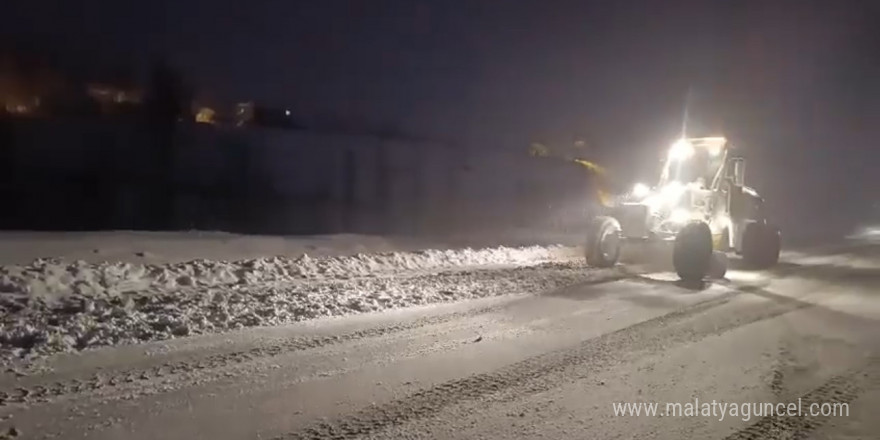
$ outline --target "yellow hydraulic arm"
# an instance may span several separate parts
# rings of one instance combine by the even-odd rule
[[[597,177],[594,181],[596,184],[596,190],[598,198],[601,204],[607,207],[611,206],[612,202],[611,194],[606,190],[607,182],[607,173],[605,168],[593,162],[576,158],[571,161],[585,168],[595,176]]]
[[[557,158],[579,165],[588,171],[594,177],[593,181],[595,185],[598,198],[601,204],[605,206],[611,206],[612,202],[612,198],[610,193],[607,189],[607,170],[594,162],[579,158],[562,158],[557,156]],[[530,149],[530,155],[540,157],[554,157],[550,153],[549,149],[543,145],[539,144],[533,144]]]

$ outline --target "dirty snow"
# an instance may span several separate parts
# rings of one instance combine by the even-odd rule
[[[781,259],[789,263],[797,264],[803,266],[831,266],[844,267],[854,269],[859,269],[880,270],[880,262],[875,258],[855,255],[848,253],[835,253],[823,255],[818,255],[802,252],[787,251],[782,253]]]
[[[84,261],[66,262],[55,259],[39,259],[27,265],[0,266],[0,358],[30,357],[99,346],[131,343],[228,330],[251,326],[276,325],[295,321],[440,302],[551,288],[582,279],[587,268],[567,267],[562,271],[522,271],[537,265],[570,261],[577,251],[563,246],[533,246],[529,247],[398,252],[315,258],[305,255],[298,258],[276,257],[243,260],[234,262],[203,260],[155,265],[124,262],[89,263]]]
[[[0,266],[0,292],[20,295],[52,301],[74,294],[84,296],[111,296],[144,291],[160,292],[183,287],[214,287],[278,283],[328,278],[341,279],[389,274],[406,271],[430,271],[474,266],[535,264],[553,260],[572,254],[570,249],[560,246],[534,246],[518,248],[503,247],[475,250],[428,250],[407,253],[399,252],[316,258],[306,255],[296,258],[275,257],[252,259],[233,262],[205,260],[159,265],[118,262],[88,263],[82,260],[69,263],[55,259],[38,259],[28,265]]]
[[[0,265],[25,265],[39,258],[55,258],[71,261],[81,260],[93,263],[111,261],[150,264],[180,263],[200,259],[235,261],[273,256],[295,258],[305,254],[315,257],[322,257],[368,253],[411,252],[426,249],[488,248],[501,245],[518,246],[565,244],[580,244],[581,236],[524,229],[514,229],[440,237],[384,236],[357,234],[341,234],[298,236],[259,236],[210,231],[181,231],[169,232],[135,231],[61,232],[0,231]]]
[[[296,236],[262,236],[206,231],[155,232],[151,231],[49,232],[13,231],[0,231],[0,265],[27,264],[38,258],[57,258],[69,261],[83,260],[90,262],[113,261],[156,264],[178,263],[201,259],[234,261],[272,256],[298,257],[306,253],[312,256],[329,256],[400,251],[411,251],[430,248],[446,248],[439,243],[412,238],[351,234]],[[498,242],[494,244],[507,244],[507,242]]]

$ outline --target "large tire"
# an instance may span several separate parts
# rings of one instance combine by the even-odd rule
[[[708,275],[711,267],[713,250],[713,245],[711,231],[708,225],[703,222],[695,222],[687,225],[679,231],[675,239],[673,254],[673,265],[679,277],[684,281],[701,281]]]
[[[620,239],[621,227],[618,221],[614,217],[600,216],[593,219],[588,230],[585,251],[586,260],[589,266],[603,268],[612,267],[617,264],[620,257],[620,250],[621,246]]]
[[[727,254],[723,252],[719,251],[714,251],[712,254],[709,272],[709,277],[716,279],[724,279],[727,272],[728,266],[728,261]]]
[[[781,233],[778,227],[774,225],[762,222],[748,224],[744,232],[742,244],[742,254],[743,260],[747,267],[753,269],[766,269],[774,266],[778,263],[781,249]]]

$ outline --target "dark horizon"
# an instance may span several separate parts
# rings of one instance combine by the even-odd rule
[[[501,5],[494,2],[325,2],[249,3],[244,7],[221,3],[207,9],[191,1],[125,5],[104,0],[93,2],[15,2],[6,8],[2,25],[4,40],[41,47],[54,53],[67,68],[91,76],[122,67],[143,73],[156,55],[166,56],[198,86],[199,92],[229,102],[252,100],[295,107],[299,112],[334,112],[410,125],[418,131],[441,133],[455,130],[477,138],[554,138],[546,141],[561,141],[576,136],[594,136],[607,143],[611,133],[635,128],[646,133],[630,136],[643,141],[667,134],[676,124],[685,92],[692,88],[712,103],[711,125],[723,118],[728,126],[744,131],[746,116],[763,109],[774,122],[784,124],[789,111],[817,101],[857,113],[852,89],[873,84],[866,71],[879,62],[873,55],[878,38],[871,29],[876,8],[861,2],[662,2],[518,2]]]
[[[724,133],[742,146],[751,159],[752,180],[771,199],[801,216],[831,205],[840,211],[822,216],[858,218],[875,199],[864,190],[880,184],[873,166],[879,159],[873,146],[880,102],[880,32],[874,27],[880,6],[858,1],[653,2],[649,1],[467,2],[358,1],[214,3],[208,8],[196,1],[155,2],[133,5],[101,0],[92,2],[12,1],[0,19],[1,37],[18,49],[43,48],[61,66],[84,77],[97,77],[115,69],[131,68],[144,79],[155,57],[167,57],[196,88],[197,96],[228,102],[252,100],[290,109],[302,121],[329,117],[378,126],[390,126],[426,138],[453,140],[482,149],[523,151],[532,141],[561,146],[583,138],[592,148],[591,153],[630,180],[654,177],[657,156],[679,132],[685,95],[692,91],[692,127],[703,127],[701,134]]]

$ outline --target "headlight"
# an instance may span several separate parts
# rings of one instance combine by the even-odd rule
[[[732,223],[730,217],[724,214],[719,214],[715,219],[716,224],[720,230],[728,229],[728,230],[732,229]]]
[[[649,194],[643,201],[649,208],[653,212],[659,212],[662,208],[675,206],[679,201],[686,190],[685,186],[679,182],[675,181],[672,181],[661,188],[657,191]]]
[[[680,139],[673,144],[669,152],[669,159],[676,161],[686,159],[694,154],[694,147],[688,140],[684,139]]]
[[[632,195],[637,198],[644,198],[650,194],[650,188],[646,185],[642,183],[636,183],[632,191]]]
[[[674,223],[680,224],[688,222],[691,218],[691,212],[685,209],[675,209],[670,215],[670,221]]]
[[[661,192],[662,194],[664,203],[671,205],[677,203],[686,189],[684,185],[677,181],[673,181],[664,186]]]

